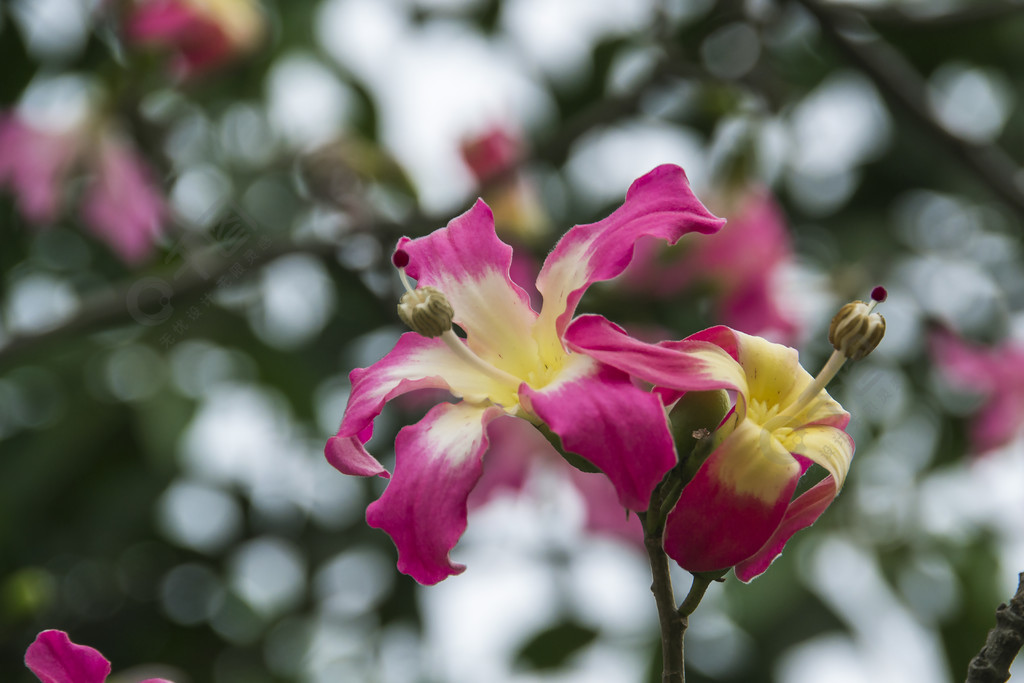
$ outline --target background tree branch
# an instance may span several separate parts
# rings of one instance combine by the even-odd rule
[[[1015,594],[1008,604],[1001,604],[996,611],[996,626],[989,631],[985,644],[969,665],[966,683],[1003,683],[1010,678],[1010,667],[1024,643],[1024,571],[1019,576],[1019,584]]]

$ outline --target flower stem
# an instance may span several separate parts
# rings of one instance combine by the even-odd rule
[[[684,664],[683,641],[688,619],[677,610],[670,572],[669,559],[663,548],[662,541],[664,530],[664,517],[657,512],[643,514],[642,518],[645,526],[645,544],[652,572],[652,590],[658,611],[661,635],[662,657],[662,683],[684,683]],[[650,511],[658,511],[653,496]],[[660,497],[656,489],[655,496]]]

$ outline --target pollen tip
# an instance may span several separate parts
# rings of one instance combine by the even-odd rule
[[[395,251],[392,257],[392,263],[397,268],[405,268],[409,264],[410,260],[408,253],[400,249]]]
[[[882,286],[876,286],[871,293],[871,298],[872,300],[880,303],[885,301],[887,298],[887,290]]]

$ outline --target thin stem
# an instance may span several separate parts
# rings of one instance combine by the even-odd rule
[[[663,548],[664,517],[655,512],[644,514],[645,532],[644,541],[652,571],[652,582],[651,589],[654,596],[658,612],[661,635],[662,657],[662,683],[685,683],[683,641],[688,622],[686,617],[677,610],[671,576],[669,559]],[[655,504],[655,498],[660,498],[660,492],[656,491],[652,499],[651,510],[656,511],[660,506],[660,500]]]
[[[680,606],[678,610],[681,616],[685,618],[694,612],[700,603],[708,588],[720,575],[717,577],[711,574],[694,574],[690,590],[683,602]]]

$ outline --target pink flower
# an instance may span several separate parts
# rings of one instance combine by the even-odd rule
[[[620,329],[598,316],[582,316],[566,333],[568,348],[585,350],[594,359],[655,385],[655,391],[670,407],[687,391],[725,390],[735,395],[735,403],[706,443],[706,457],[682,492],[666,521],[664,544],[667,554],[685,569],[694,572],[722,572],[733,566],[738,577],[745,582],[765,571],[795,532],[812,524],[839,493],[853,458],[854,444],[845,430],[850,417],[799,364],[796,350],[724,327],[714,327],[677,342],[664,342],[654,345],[631,339]],[[794,500],[792,494],[811,463],[821,465],[829,475]]]
[[[171,54],[171,70],[178,78],[188,78],[222,66],[237,56],[253,49],[260,41],[264,32],[265,19],[254,0],[143,0],[132,9],[125,23],[125,32],[128,39],[140,45],[168,49]]]
[[[91,137],[93,128],[85,124],[66,132],[52,132],[36,129],[14,113],[0,116],[0,186],[7,185],[18,198],[19,209],[28,222],[39,224],[51,223],[58,218],[69,178],[75,170],[82,170],[91,177],[84,192],[81,209],[84,222],[127,263],[137,263],[149,254],[167,216],[166,206],[146,164],[133,147],[108,128]]]
[[[57,630],[47,630],[40,633],[26,651],[25,664],[43,683],[104,683],[111,672],[111,663],[93,648],[72,643],[65,632]],[[164,679],[153,679],[144,680],[140,683],[172,683]]]
[[[704,208],[690,190],[682,168],[661,165],[633,183],[622,206],[604,220],[570,229],[547,258],[535,283],[544,300],[539,314],[530,307],[528,294],[508,277],[513,250],[497,238],[491,212],[482,201],[443,228],[423,238],[400,240],[392,261],[423,286],[439,289],[455,309],[453,322],[467,333],[464,341],[450,331],[432,339],[412,332],[402,336],[393,350],[371,367],[351,371],[352,392],[338,434],[329,440],[324,451],[329,462],[344,474],[392,477],[382,497],[367,508],[367,523],[390,534],[399,552],[398,568],[422,583],[435,583],[465,569],[449,560],[449,553],[466,527],[467,499],[479,480],[490,441],[490,424],[506,414],[544,425],[560,438],[565,449],[584,457],[608,477],[623,508],[645,510],[654,487],[677,460],[661,398],[634,385],[628,373],[596,360],[584,347],[568,348],[563,340],[575,325],[574,310],[590,284],[618,276],[630,261],[635,241],[647,234],[673,243],[688,232],[714,233],[723,223]],[[364,447],[385,402],[417,388],[445,388],[461,401],[435,405],[419,423],[401,429],[395,443],[396,462],[393,477]]]
[[[77,136],[71,133],[50,133],[38,130],[24,122],[15,114],[8,113],[0,115],[0,186],[8,185],[18,198],[19,210],[26,219],[34,223],[49,223],[55,219],[59,211],[64,177],[70,169],[78,153],[80,142]]]
[[[137,263],[148,255],[166,217],[167,211],[163,198],[156,190],[148,168],[131,147],[115,137],[109,135],[100,140],[95,151],[95,176],[86,191],[82,208],[82,216],[97,236],[111,246],[126,263]]]
[[[717,296],[717,317],[726,325],[750,333],[792,342],[798,332],[798,325],[780,306],[774,291],[778,270],[792,261],[792,249],[784,215],[766,188],[751,188],[734,202],[725,227],[711,238],[685,245],[679,257],[666,260],[659,245],[649,243],[625,276],[625,286],[661,297],[672,297],[697,283],[707,283],[715,288]]]
[[[984,453],[1006,445],[1020,433],[1021,417],[1024,413],[1024,347],[1012,341],[988,348],[968,343],[951,332],[941,332],[932,337],[932,352],[939,367],[952,383],[963,389],[976,392],[985,398],[970,428],[971,449],[977,453]]]

